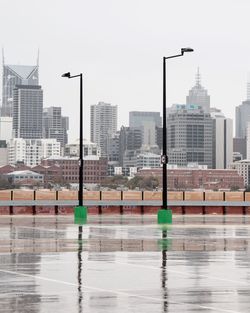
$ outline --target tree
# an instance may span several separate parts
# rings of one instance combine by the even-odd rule
[[[159,182],[157,178],[152,176],[144,177],[140,176],[136,176],[130,180],[127,184],[127,187],[130,189],[135,189],[137,186],[139,189],[146,190],[153,190],[159,186]]]
[[[112,189],[116,189],[117,187],[126,185],[128,181],[128,178],[121,175],[115,175],[117,176],[107,177],[102,183],[102,187],[107,187]]]
[[[240,189],[239,186],[231,186],[230,191],[238,191]]]
[[[8,181],[8,179],[2,176],[0,176],[0,189],[13,189],[15,187],[13,183],[12,185],[12,183]]]

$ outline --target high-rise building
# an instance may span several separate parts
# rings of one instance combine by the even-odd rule
[[[193,106],[186,105],[185,107],[171,112],[167,119],[167,152],[170,164],[176,164],[180,166],[187,166],[188,163],[195,162],[202,165],[206,165],[211,169],[213,165],[213,121],[209,113],[205,113],[200,106],[191,105]]]
[[[129,112],[129,127],[132,128],[140,128],[142,132],[143,136],[143,145],[153,146],[157,144],[156,141],[157,136],[156,135],[156,127],[160,127],[162,126],[162,122],[160,114],[160,112],[156,112],[136,111],[131,111],[133,112]]]
[[[43,137],[46,138],[54,138],[59,142],[61,143],[61,147],[64,148],[68,141],[68,122],[66,122],[67,117],[63,117],[61,111],[61,107],[47,107],[49,108],[44,108],[43,113]]]
[[[250,160],[250,122],[247,123],[246,136],[246,151],[247,159]]]
[[[90,128],[91,126],[91,141],[97,144],[101,149],[101,156],[107,157],[108,153],[107,148],[108,142],[108,138],[112,137],[116,133],[117,129],[117,106],[102,102],[100,102],[96,105],[91,105]]]
[[[210,114],[213,120],[213,168],[218,169],[225,169],[229,167],[233,160],[233,123],[232,119],[225,118],[224,114],[218,110]]]
[[[119,150],[120,132],[118,131],[110,137],[109,137],[107,142],[108,160],[110,162],[117,162],[115,163],[119,164]]]
[[[210,97],[207,92],[207,91],[201,84],[201,76],[198,68],[196,76],[196,83],[194,87],[189,91],[189,95],[186,98],[186,104],[189,105],[196,105],[201,106],[205,113],[208,113],[210,110]]]
[[[42,128],[43,106],[43,91],[40,86],[30,85],[16,85],[13,91],[13,137],[18,138],[31,139],[35,139],[42,138]]]
[[[140,149],[143,143],[143,137],[142,129],[140,128],[132,127],[126,127],[122,126],[120,130],[119,145],[119,165],[124,167],[124,163],[123,159],[125,154],[128,155],[129,153],[125,151],[135,151]]]
[[[1,116],[12,116],[13,102],[13,91],[16,85],[39,85],[39,71],[38,59],[37,61],[37,65],[9,65],[5,64],[4,57],[3,55],[3,68],[2,91],[2,99]]]
[[[236,137],[239,138],[245,138],[246,136],[246,131],[248,122],[250,122],[250,84],[248,81],[247,86],[247,97],[246,101],[243,101],[242,104],[236,107],[236,112],[235,110],[236,117],[235,121],[236,125]]]
[[[242,159],[246,159],[246,137],[242,138],[233,138],[233,152],[239,155],[241,155]]]

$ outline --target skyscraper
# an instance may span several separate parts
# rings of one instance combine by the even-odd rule
[[[107,147],[108,143],[108,139],[112,137],[116,133],[117,129],[117,106],[102,102],[100,102],[96,105],[91,105],[90,119],[91,135],[91,141],[98,144],[101,149],[101,155],[105,157],[108,155]]]
[[[4,54],[3,56],[3,68],[2,91],[2,99],[1,116],[12,116],[13,102],[13,91],[16,85],[39,85],[39,73],[38,71],[39,67],[37,58],[37,65],[5,65]]]
[[[131,151],[135,152],[139,150],[140,150],[141,147],[143,142],[142,137],[142,132],[141,128],[131,127],[133,128],[122,126],[120,130],[119,145],[119,162],[120,166],[124,166],[124,154],[128,155],[132,152]]]
[[[43,134],[44,138],[54,138],[61,143],[61,147],[64,148],[68,141],[68,133],[67,135],[68,127],[68,121],[66,124],[65,119],[68,119],[68,117],[63,117],[61,113],[61,107],[51,107],[47,108],[44,108],[43,113]]]
[[[43,106],[43,91],[40,86],[24,85],[16,85],[13,91],[13,137],[17,138],[30,139],[35,139],[42,138],[42,128]]]
[[[211,112],[211,116],[213,120],[213,168],[218,169],[228,168],[231,164],[233,160],[233,120],[225,117],[223,113],[219,112]]]
[[[200,107],[194,105],[190,106],[186,105],[181,107],[175,111],[171,111],[167,119],[167,149],[170,164],[176,164],[181,166],[185,166],[189,163],[196,162],[199,164],[208,166],[208,168],[212,168],[213,164],[212,160],[213,152],[212,150],[213,146],[213,121],[209,113],[205,113]]]
[[[162,125],[161,126],[162,120],[161,122],[160,112],[155,112],[135,111],[131,111],[133,112],[129,112],[129,127],[132,128],[140,128],[142,132],[143,136],[143,143],[144,145],[153,146],[157,144],[156,141],[157,136],[156,135],[156,127],[161,127]]]
[[[205,113],[208,113],[210,110],[210,97],[207,93],[207,91],[201,84],[201,76],[198,68],[196,76],[196,85],[189,91],[189,95],[186,98],[186,104],[188,105],[192,105],[192,104],[196,105],[201,106]]]
[[[235,110],[236,116],[236,138],[245,138],[247,133],[246,132],[248,123],[250,120],[250,82],[248,82],[247,85],[247,97],[246,101],[243,101],[242,104],[236,107],[236,112]]]

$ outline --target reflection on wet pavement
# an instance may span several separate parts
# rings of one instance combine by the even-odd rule
[[[163,227],[156,224],[156,218],[147,216],[91,217],[86,225],[74,225],[72,217],[0,217],[0,312],[106,312],[151,312],[250,312],[250,219],[246,216],[185,216],[175,217],[172,226]]]

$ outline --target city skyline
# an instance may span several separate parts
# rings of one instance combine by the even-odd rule
[[[196,98],[193,98],[195,100],[192,102],[190,96],[190,92],[194,92],[192,97],[196,97],[198,96],[197,92],[200,88],[207,94],[208,91],[206,87],[202,86],[201,81],[202,81],[199,67],[197,67],[195,76],[194,77],[194,84],[186,94],[186,102],[194,103],[196,102]],[[8,67],[12,68],[16,67],[21,69],[26,67],[35,68],[36,66],[18,65],[5,65],[3,62],[3,69],[8,68]],[[246,83],[246,100],[244,101],[249,101],[248,99],[249,97],[250,91],[250,83],[249,78]],[[236,138],[237,136],[237,130],[236,113],[233,118],[232,117],[234,124],[234,134]],[[89,125],[89,129],[87,131],[88,136],[85,135],[84,138],[91,140],[91,125]],[[122,123],[117,126],[119,130],[122,126],[126,126],[125,127],[129,125],[129,119],[127,123],[127,124]],[[162,112],[149,111],[145,111],[148,113],[159,113],[161,117],[162,116]],[[71,136],[71,141],[69,142],[72,142],[78,138],[76,137],[78,136],[74,137]],[[168,105],[168,109],[169,109],[174,105],[177,103],[173,103],[175,104]],[[128,111],[127,113],[129,117],[129,115],[135,111]],[[142,110],[138,110],[138,113],[142,112],[146,112]],[[61,107],[57,107],[61,110],[63,108]],[[205,97],[206,97],[210,98],[211,97],[206,95]],[[84,132],[86,135],[86,125],[85,128],[85,132]],[[97,102],[101,104],[102,101]],[[119,109],[119,107],[117,104],[117,109]],[[119,113],[118,115],[118,122],[119,120]],[[72,133],[69,133],[69,138],[71,134]],[[203,103],[201,102],[197,100],[199,103]],[[237,106],[235,106],[235,109],[237,109]],[[3,104],[3,100],[1,103],[0,104]],[[38,69],[38,64],[37,62],[37,67]],[[94,105],[93,103],[90,107]],[[3,80],[3,76],[2,74],[2,78]],[[86,115],[85,118],[86,120]]]
[[[89,114],[91,105],[100,101],[119,106],[118,125],[128,125],[128,112],[133,110],[162,111],[162,57],[180,52],[180,47],[191,46],[195,52],[178,60],[170,60],[167,64],[168,77],[167,82],[167,102],[169,107],[174,103],[184,103],[188,91],[193,85],[195,73],[199,65],[202,75],[202,82],[211,97],[211,106],[219,108],[229,117],[234,118],[235,106],[245,100],[245,86],[250,65],[248,33],[248,14],[250,7],[250,2],[245,0],[233,1],[229,0],[214,1],[166,1],[160,0],[157,5],[150,1],[116,1],[108,0],[104,2],[96,0],[90,2],[76,0],[74,6],[66,0],[48,2],[27,0],[24,4],[16,0],[10,0],[2,5],[0,15],[1,45],[5,50],[6,64],[34,64],[38,48],[40,49],[40,82],[45,92],[44,106],[62,106],[64,114],[69,117],[73,125],[78,125],[77,121],[79,100],[78,85],[76,81],[69,82],[62,79],[60,75],[66,71],[73,73],[84,72],[84,88],[85,136],[89,138]],[[71,129],[70,141],[77,137],[78,129]],[[12,12],[12,19],[16,21],[12,25],[8,12]],[[231,23],[238,15],[237,23]],[[20,29],[13,26],[21,24]],[[30,16],[36,17],[31,21]]]

